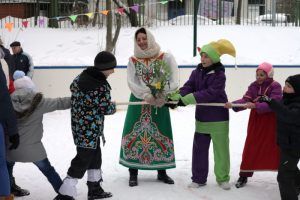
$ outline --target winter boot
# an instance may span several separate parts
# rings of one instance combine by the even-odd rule
[[[247,182],[247,177],[239,177],[239,178],[235,185],[237,187],[235,188],[240,188],[245,186]]]
[[[130,176],[129,179],[129,186],[132,187],[137,186],[138,184],[137,175],[138,177],[138,170],[134,169],[129,169]]]
[[[166,170],[158,170],[158,172],[157,179],[167,184],[174,184],[174,180],[171,178],[166,174]]]
[[[14,200],[14,196],[12,194],[8,196],[0,196],[0,200]]]
[[[91,200],[100,199],[112,197],[112,193],[108,192],[105,192],[100,185],[100,181],[96,182],[93,182],[87,181],[88,191],[88,200]]]
[[[18,197],[31,195],[30,194],[30,192],[28,190],[24,189],[23,189],[17,185],[16,186],[15,179],[16,178],[12,178],[11,181],[11,192],[14,196]]]
[[[73,197],[66,195],[59,194],[53,199],[56,200],[75,200]]]

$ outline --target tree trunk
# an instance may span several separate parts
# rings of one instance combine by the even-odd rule
[[[121,26],[121,16],[118,14],[116,14],[116,18],[117,26],[114,36],[115,37],[112,36],[113,32],[113,25],[112,12],[109,12],[107,16],[107,26],[106,43],[106,51],[113,52],[113,51],[115,48],[116,43],[120,32]],[[106,8],[107,10],[111,10],[111,0],[106,0]]]
[[[242,0],[238,0],[237,10],[236,23],[237,24],[239,24],[240,26],[241,22],[241,18],[242,4]]]
[[[132,27],[137,27],[139,25],[136,12],[131,9],[129,9],[129,13],[125,8],[124,13],[126,14],[130,21]],[[119,7],[117,8],[128,7],[134,6],[134,4],[133,0],[127,0],[128,4],[128,6],[123,4],[121,1],[117,0],[113,0],[113,2]]]
[[[95,11],[92,23],[92,26],[95,27],[97,20],[97,19],[99,16],[99,0],[96,1]]]
[[[139,25],[138,21],[137,14],[136,12],[130,9],[130,13],[128,17],[129,17],[130,21],[132,27],[137,27]],[[134,1],[132,0],[127,0],[128,6],[129,7],[134,6]]]

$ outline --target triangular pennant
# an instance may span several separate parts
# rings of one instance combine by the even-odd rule
[[[92,12],[84,14],[90,18],[92,18],[93,14],[95,13]]]
[[[139,10],[139,5],[135,5],[131,7],[129,7],[137,13]]]
[[[160,3],[163,5],[168,3],[168,1],[161,1]]]
[[[23,21],[22,24],[25,28],[27,28],[29,21]]]
[[[74,22],[75,22],[78,16],[79,15],[72,15],[68,17],[73,21]]]
[[[104,15],[108,15],[109,11],[110,10],[104,10],[99,12]]]
[[[43,26],[45,21],[44,22],[44,18],[38,20],[39,26]]]
[[[125,8],[118,8],[117,10],[120,15],[124,14],[124,12]]]
[[[10,23],[5,23],[5,27],[10,33],[12,31],[13,27],[13,23],[12,23],[8,22]]]

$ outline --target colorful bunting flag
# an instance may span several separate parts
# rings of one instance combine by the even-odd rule
[[[120,15],[124,14],[124,12],[125,8],[118,8],[117,10]]]
[[[139,5],[136,5],[129,7],[137,13],[139,10]]]
[[[44,21],[45,23],[44,18],[41,19],[39,19],[38,22],[39,26],[44,26]]]
[[[7,22],[9,23],[5,23],[5,27],[10,33],[12,31],[13,27],[13,23]]]
[[[104,15],[108,15],[109,11],[110,10],[104,10],[99,12]]]
[[[93,12],[89,12],[91,13],[84,14],[90,18],[92,18],[92,17],[94,13]]]
[[[22,21],[22,27],[23,25],[26,29],[27,28],[29,21]]]
[[[75,22],[78,16],[79,15],[72,15],[68,17],[73,21],[74,22]]]
[[[160,3],[163,5],[168,3],[168,1],[161,1]]]

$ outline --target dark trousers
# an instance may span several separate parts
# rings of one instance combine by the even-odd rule
[[[58,191],[62,184],[62,181],[60,177],[53,167],[50,163],[48,159],[49,158],[46,158],[40,161],[33,162],[45,176],[56,192],[58,192]],[[13,168],[15,164],[15,162],[7,162],[7,164],[9,175],[12,183],[13,177]]]
[[[92,169],[101,169],[102,162],[102,158],[100,145],[99,142],[96,149],[91,149],[78,147],[76,148],[77,152],[76,156],[74,158],[71,162],[71,165],[69,169],[67,174],[72,177],[75,178],[81,179],[84,175],[87,170]]]
[[[129,171],[130,175],[137,176],[138,174],[138,169],[129,168]],[[157,170],[158,172],[158,174],[163,175],[167,174],[166,173],[166,170]]]
[[[280,149],[280,163],[278,171],[277,181],[278,181],[281,198],[283,200],[298,200],[297,187],[299,190],[300,186],[300,172],[298,167],[297,166],[298,163],[300,158],[300,150]]]

